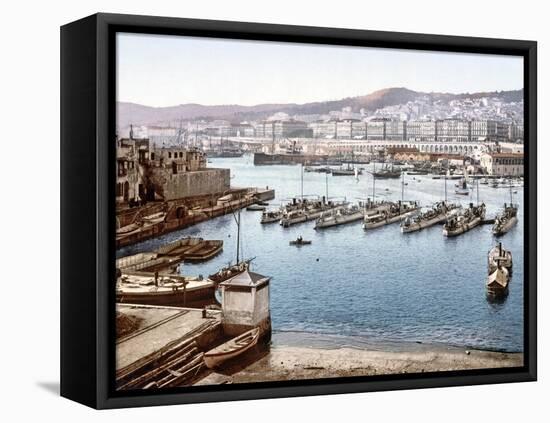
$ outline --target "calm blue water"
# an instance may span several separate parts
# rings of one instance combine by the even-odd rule
[[[512,251],[514,262],[513,276],[508,297],[501,303],[488,302],[485,293],[487,251],[495,244],[490,225],[482,226],[456,238],[443,238],[440,225],[411,234],[402,235],[397,224],[366,232],[361,227],[360,222],[318,231],[313,230],[314,221],[284,229],[278,224],[260,225],[260,212],[241,211],[242,250],[245,257],[255,257],[252,270],[271,277],[271,305],[273,329],[277,332],[301,332],[361,337],[371,343],[418,342],[510,351],[523,351],[523,188],[515,188],[514,202],[520,203],[519,224],[502,238],[504,246]],[[184,236],[199,236],[209,239],[224,239],[224,252],[207,263],[182,265],[182,274],[209,275],[236,258],[236,224],[231,214],[162,237],[119,250],[119,256],[145,251]],[[233,187],[255,186],[276,188],[276,197],[270,204],[277,207],[283,201],[300,194],[300,166],[272,166],[254,167],[251,156],[232,159],[212,159],[211,167],[230,167]],[[405,176],[405,199],[420,201],[423,206],[444,198],[444,180],[433,180],[428,176]],[[372,178],[366,173],[356,181],[352,176],[328,177],[328,195],[354,201],[372,194]],[[479,185],[479,198],[487,204],[487,216],[492,217],[509,199],[509,189]],[[401,180],[376,180],[378,199],[401,199]],[[325,195],[325,174],[304,173],[304,195]],[[447,181],[449,201],[476,201],[475,190],[473,197],[454,196],[454,181]],[[314,241],[312,245],[298,248],[289,246],[288,241],[299,235]]]

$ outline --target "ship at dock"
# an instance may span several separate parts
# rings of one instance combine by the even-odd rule
[[[443,232],[443,236],[450,237],[457,236],[466,232],[480,225],[485,218],[486,207],[484,203],[474,206],[474,204],[470,203],[469,207],[459,212],[448,217],[444,225]]]
[[[364,230],[370,230],[390,224],[396,223],[407,217],[411,213],[419,209],[419,203],[415,201],[398,201],[400,202],[390,204],[389,207],[383,209],[373,214],[366,215],[362,226]]]
[[[426,211],[413,216],[409,215],[401,222],[401,233],[409,233],[418,231],[446,221],[450,213],[459,208],[459,205],[445,202],[444,200],[436,203],[433,207]]]

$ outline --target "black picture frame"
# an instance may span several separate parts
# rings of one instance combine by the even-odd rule
[[[345,393],[513,382],[535,381],[537,373],[537,265],[537,44],[533,41],[526,41],[280,25],[113,14],[96,14],[61,27],[61,395],[94,408],[111,408]],[[115,392],[113,388],[114,362],[114,291],[109,282],[114,280],[114,197],[115,150],[112,141],[115,130],[115,38],[116,32],[129,32],[320,44],[514,55],[524,57],[525,157],[525,218],[524,349],[524,366],[519,368],[456,371],[421,374],[394,375],[198,387],[138,393]]]

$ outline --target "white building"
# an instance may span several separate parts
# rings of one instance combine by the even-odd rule
[[[486,171],[488,175],[503,176],[523,176],[524,170],[524,155],[519,153],[486,153],[481,155],[480,164]]]

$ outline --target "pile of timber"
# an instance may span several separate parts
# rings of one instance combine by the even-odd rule
[[[197,336],[216,325],[216,321],[208,321],[191,332],[176,340],[171,342],[160,349],[116,371],[116,381],[117,389],[124,390],[175,387],[189,385],[196,382],[206,368],[204,361],[204,353],[197,344]]]

